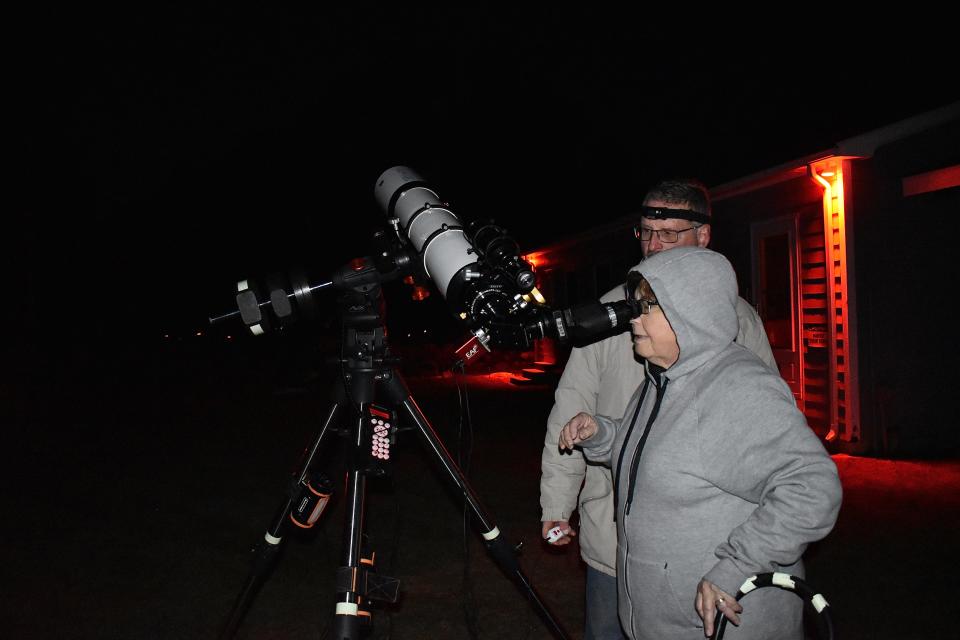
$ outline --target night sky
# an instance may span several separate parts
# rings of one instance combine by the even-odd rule
[[[37,16],[24,21],[12,76],[16,157],[5,256],[13,321],[36,335],[74,340],[153,339],[173,327],[182,331],[229,307],[235,280],[301,265],[321,275],[370,250],[369,237],[385,219],[372,200],[374,182],[383,170],[402,163],[419,170],[462,218],[491,217],[512,232],[524,249],[531,249],[632,211],[649,185],[662,177],[695,175],[711,186],[832,146],[837,141],[957,100],[954,59],[946,40],[929,31],[908,46],[897,32],[833,33],[812,21],[802,36],[787,37],[780,28],[724,30],[708,36],[673,21],[600,12],[538,14],[473,7],[440,10],[328,8],[301,13],[277,8],[166,8],[118,13]]]

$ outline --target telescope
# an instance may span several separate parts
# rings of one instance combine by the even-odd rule
[[[292,322],[298,315],[314,316],[319,306],[313,296],[325,288],[362,291],[386,282],[409,277],[432,281],[452,312],[473,335],[458,351],[464,362],[493,347],[529,350],[537,339],[549,338],[579,346],[628,330],[634,311],[626,300],[609,303],[590,302],[565,309],[551,309],[537,289],[533,269],[521,256],[518,245],[504,228],[485,218],[465,224],[415,170],[401,165],[384,171],[376,182],[373,198],[387,216],[388,230],[374,234],[375,251],[371,256],[354,259],[334,272],[327,280],[312,285],[303,272],[270,276],[263,281],[243,280],[237,284],[237,310],[209,320],[215,323],[238,315],[251,332],[257,335]]]

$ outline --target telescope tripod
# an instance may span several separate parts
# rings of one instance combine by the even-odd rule
[[[336,575],[335,613],[332,638],[336,640],[356,640],[370,621],[369,600],[396,602],[399,590],[398,581],[375,573],[363,550],[366,487],[367,477],[385,474],[391,456],[390,441],[400,416],[411,424],[461,493],[474,517],[488,551],[503,571],[515,581],[555,636],[564,639],[568,637],[519,566],[516,549],[507,542],[414,398],[394,365],[398,362],[388,355],[383,325],[371,326],[369,314],[359,327],[347,327],[341,361],[343,394],[332,404],[319,432],[300,463],[287,497],[256,548],[253,566],[220,638],[226,640],[233,637],[255,593],[274,563],[285,531],[290,525],[313,526],[309,518],[319,516],[318,501],[325,500],[324,491],[311,468],[323,444],[341,416],[348,422],[347,436],[344,542]]]

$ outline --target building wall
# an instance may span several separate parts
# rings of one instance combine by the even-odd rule
[[[850,249],[855,258],[849,281],[855,289],[859,375],[858,380],[862,441],[852,444],[850,452],[897,456],[945,456],[960,453],[960,435],[949,407],[953,386],[951,350],[954,321],[949,312],[954,295],[951,285],[956,274],[952,225],[960,216],[960,187],[907,197],[902,196],[903,178],[960,164],[960,123],[955,121],[877,148],[871,157],[852,160],[846,186],[846,214],[854,223]],[[822,189],[800,173],[795,178],[715,203],[713,248],[728,256],[736,268],[742,296],[755,304],[751,287],[752,253],[749,225],[760,220],[800,214],[801,245],[805,222],[817,222],[805,212],[821,206]],[[804,407],[812,427],[817,428],[816,411]],[[801,262],[808,261],[801,246]]]
[[[823,193],[805,174],[798,174],[795,178],[761,189],[713,203],[714,210],[711,248],[725,255],[732,263],[736,272],[741,297],[756,305],[755,295],[751,290],[752,268],[752,253],[750,231],[751,223],[780,217],[796,215],[799,210],[812,205],[820,208]]]
[[[792,178],[714,203],[713,248],[727,256],[731,261],[737,274],[741,296],[756,307],[759,293],[751,290],[756,257],[752,243],[751,225],[772,220],[784,220],[795,233],[796,267],[801,279],[796,293],[794,326],[785,329],[796,329],[795,348],[787,360],[780,364],[788,369],[780,371],[787,380],[810,427],[820,438],[826,438],[834,426],[831,419],[836,401],[831,392],[831,358],[835,355],[825,342],[807,340],[809,333],[825,335],[829,319],[828,314],[822,197],[822,189],[801,171],[795,171]]]
[[[902,197],[902,178],[960,163],[960,123],[954,122],[878,149],[872,159],[857,162],[853,171],[854,217],[856,244],[856,276],[860,346],[861,412],[863,423],[877,425],[874,451],[883,455],[936,457],[960,454],[960,431],[956,427],[952,398],[955,393],[954,341],[958,319],[952,312],[956,296],[957,251],[953,230],[960,215],[960,187],[907,197]]]

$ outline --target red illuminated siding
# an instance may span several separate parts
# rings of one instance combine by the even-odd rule
[[[925,173],[907,177],[903,179],[903,195],[907,197],[954,187],[960,186],[960,164]]]

